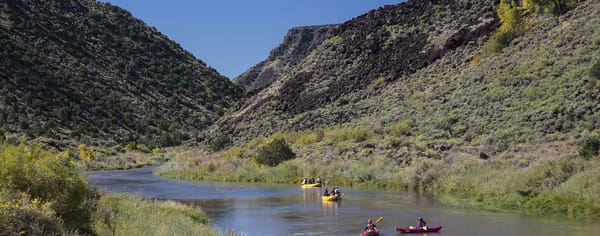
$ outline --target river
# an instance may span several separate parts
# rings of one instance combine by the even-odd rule
[[[88,172],[88,180],[94,185],[112,192],[123,192],[140,195],[146,198],[170,199],[201,207],[209,215],[215,228],[223,232],[230,230],[246,235],[258,236],[279,235],[358,235],[364,228],[368,218],[376,219],[383,215],[383,220],[376,224],[383,235],[401,235],[394,230],[396,226],[415,225],[419,216],[424,217],[429,226],[442,225],[441,233],[429,233],[429,235],[459,236],[476,235],[498,236],[511,235],[559,235],[579,236],[600,235],[600,227],[595,220],[575,219],[564,216],[525,215],[493,212],[444,206],[433,198],[410,192],[368,191],[342,188],[343,200],[336,202],[323,202],[320,198],[320,188],[302,189],[296,185],[216,182],[169,179],[152,176],[153,166],[129,170],[101,171]]]

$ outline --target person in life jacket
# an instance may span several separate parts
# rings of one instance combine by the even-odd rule
[[[421,228],[426,227],[426,223],[423,218],[424,217],[419,217],[418,220],[418,228]]]
[[[375,224],[373,224],[372,219],[369,218],[367,224],[365,228],[365,231],[369,232],[376,231],[377,228]]]

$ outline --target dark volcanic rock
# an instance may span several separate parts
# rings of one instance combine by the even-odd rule
[[[262,82],[256,80],[245,80],[244,84],[252,89],[269,84],[258,92],[251,93],[248,99],[238,111],[225,117],[218,122],[220,132],[229,133],[244,139],[284,129],[298,130],[312,127],[325,126],[355,119],[366,114],[366,110],[336,112],[329,107],[350,105],[376,94],[377,87],[372,84],[385,84],[400,80],[431,64],[451,51],[490,35],[499,24],[492,1],[463,1],[449,0],[429,1],[415,0],[392,6],[386,6],[369,12],[330,29],[325,40],[309,53],[297,54],[285,70],[275,72],[268,70],[264,62],[256,66],[259,70],[252,69],[245,75],[252,74],[251,78],[262,78],[259,74],[265,75]],[[271,57],[281,54],[282,49],[275,49]],[[272,83],[274,73],[277,81]],[[346,117],[338,117],[342,113]]]

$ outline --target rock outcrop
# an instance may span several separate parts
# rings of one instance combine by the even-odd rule
[[[335,109],[338,107],[353,104],[372,96],[377,96],[379,86],[409,79],[416,71],[426,67],[450,53],[489,36],[499,25],[495,12],[495,5],[490,1],[457,1],[453,0],[425,1],[416,0],[396,5],[383,7],[369,12],[333,28],[323,42],[312,50],[293,67],[279,73],[278,79],[251,96],[238,111],[219,120],[212,132],[229,134],[242,140],[283,130],[295,130],[341,124],[360,118],[365,111],[353,109]]]
[[[269,57],[265,60],[259,63],[234,79],[234,82],[244,87],[248,95],[254,95],[263,88],[269,85],[293,68],[300,62],[314,49],[322,43],[324,39],[328,37],[329,33],[338,25],[323,25],[321,26],[309,26],[293,28],[289,30],[282,43],[276,48],[271,51]]]

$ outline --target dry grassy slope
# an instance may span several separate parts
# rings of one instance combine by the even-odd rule
[[[414,123],[413,127],[432,139],[456,138],[477,144],[492,144],[498,150],[505,150],[517,143],[537,142],[578,139],[585,132],[600,129],[600,105],[599,101],[600,83],[589,75],[591,65],[600,60],[600,20],[597,16],[600,12],[600,3],[596,1],[587,1],[567,14],[558,18],[546,17],[536,18],[533,26],[524,36],[517,39],[500,54],[482,58],[479,63],[470,63],[470,58],[481,50],[475,46],[455,51],[453,55],[442,59],[412,75],[407,83],[396,83],[385,89],[383,95],[356,105],[358,110],[368,110],[369,120],[377,120],[385,123],[395,120],[408,119]],[[395,95],[400,99],[387,99]]]
[[[589,76],[589,69],[593,63],[600,60],[600,21],[598,17],[600,9],[599,1],[583,1],[579,7],[560,17],[536,17],[531,28],[498,55],[485,56],[478,62],[472,62],[472,58],[479,54],[487,38],[482,35],[463,45],[447,51],[423,67],[407,71],[393,66],[399,61],[386,60],[386,66],[378,67],[367,63],[355,68],[368,68],[386,79],[365,80],[351,91],[345,91],[334,98],[319,91],[331,91],[332,84],[356,81],[349,78],[359,73],[343,62],[345,58],[334,50],[329,50],[328,41],[312,52],[290,76],[286,77],[287,81],[302,79],[295,87],[304,87],[298,93],[298,102],[314,93],[332,101],[323,101],[317,96],[318,105],[300,111],[290,110],[284,83],[275,83],[262,94],[234,118],[222,122],[221,130],[243,141],[256,136],[282,131],[307,129],[335,124],[360,125],[385,129],[393,122],[408,121],[412,124],[413,136],[433,145],[486,145],[493,151],[507,150],[516,144],[576,139],[586,132],[596,130],[600,127],[599,98],[600,82]],[[354,63],[360,63],[370,56],[369,52],[359,50],[363,56],[349,58]],[[440,21],[439,26],[445,28],[452,27],[452,23]],[[377,16],[381,9],[361,17]],[[451,17],[455,12],[450,11],[442,14]],[[396,57],[407,56],[401,52],[395,52]],[[410,54],[408,61],[413,61],[415,54]],[[313,76],[298,77],[307,72]],[[333,72],[334,79],[324,75]],[[434,5],[430,9],[440,9],[439,5]],[[368,36],[375,33],[363,32]],[[322,76],[315,79],[315,74]],[[462,18],[449,17],[455,20]]]
[[[112,145],[132,142],[160,146],[173,145],[209,125],[241,98],[241,89],[184,50],[179,45],[138,19],[133,18],[129,12],[109,4],[88,0],[48,1],[18,0],[0,2],[0,91],[0,133],[25,134],[32,138],[42,138],[57,145],[70,142]]]

